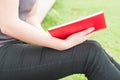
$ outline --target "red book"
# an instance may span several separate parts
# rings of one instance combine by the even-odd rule
[[[106,28],[106,24],[104,16],[104,13],[103,12],[99,12],[91,15],[77,20],[67,23],[61,25],[48,29],[48,31],[52,36],[57,38],[64,39],[68,37],[70,35],[74,33],[76,33],[91,27],[94,27],[96,29],[94,31],[100,30]]]

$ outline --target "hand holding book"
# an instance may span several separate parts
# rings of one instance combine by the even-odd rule
[[[100,12],[96,13],[92,15],[82,18],[78,20],[73,21],[62,25],[60,25],[56,27],[50,28],[48,31],[52,36],[57,38],[64,39],[71,35],[72,34],[83,31],[84,30],[91,27],[94,27],[96,29],[93,31],[96,31],[106,28],[106,24],[104,16],[104,13],[103,12]]]

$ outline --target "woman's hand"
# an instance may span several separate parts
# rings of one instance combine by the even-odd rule
[[[67,38],[65,39],[66,43],[68,46],[68,48],[70,48],[77,45],[82,43],[88,39],[88,38],[92,36],[93,33],[92,32],[94,31],[94,27],[90,27],[92,28],[89,28],[81,32],[80,32],[73,34]]]

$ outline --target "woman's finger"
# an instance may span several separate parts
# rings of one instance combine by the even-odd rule
[[[88,34],[94,31],[94,27],[90,27],[92,28],[89,28],[83,31],[82,31],[78,33],[82,35],[81,36],[87,35]]]
[[[93,32],[86,35],[83,37],[82,38],[81,42],[83,42],[90,38],[93,34],[93,33]]]

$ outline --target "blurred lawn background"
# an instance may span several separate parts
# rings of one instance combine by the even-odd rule
[[[56,4],[54,5],[53,9],[51,9],[44,21],[42,25],[43,25],[44,29],[46,30],[51,27],[65,23],[76,19],[81,18],[88,15],[101,11],[104,11],[107,24],[107,29],[96,32],[90,39],[96,40],[97,41],[101,43],[101,44],[106,50],[114,59],[120,63],[120,9],[119,11],[120,4],[120,0],[88,0],[57,0]],[[77,75],[72,75],[59,80],[87,80],[87,78],[85,78],[83,74],[75,74]]]

